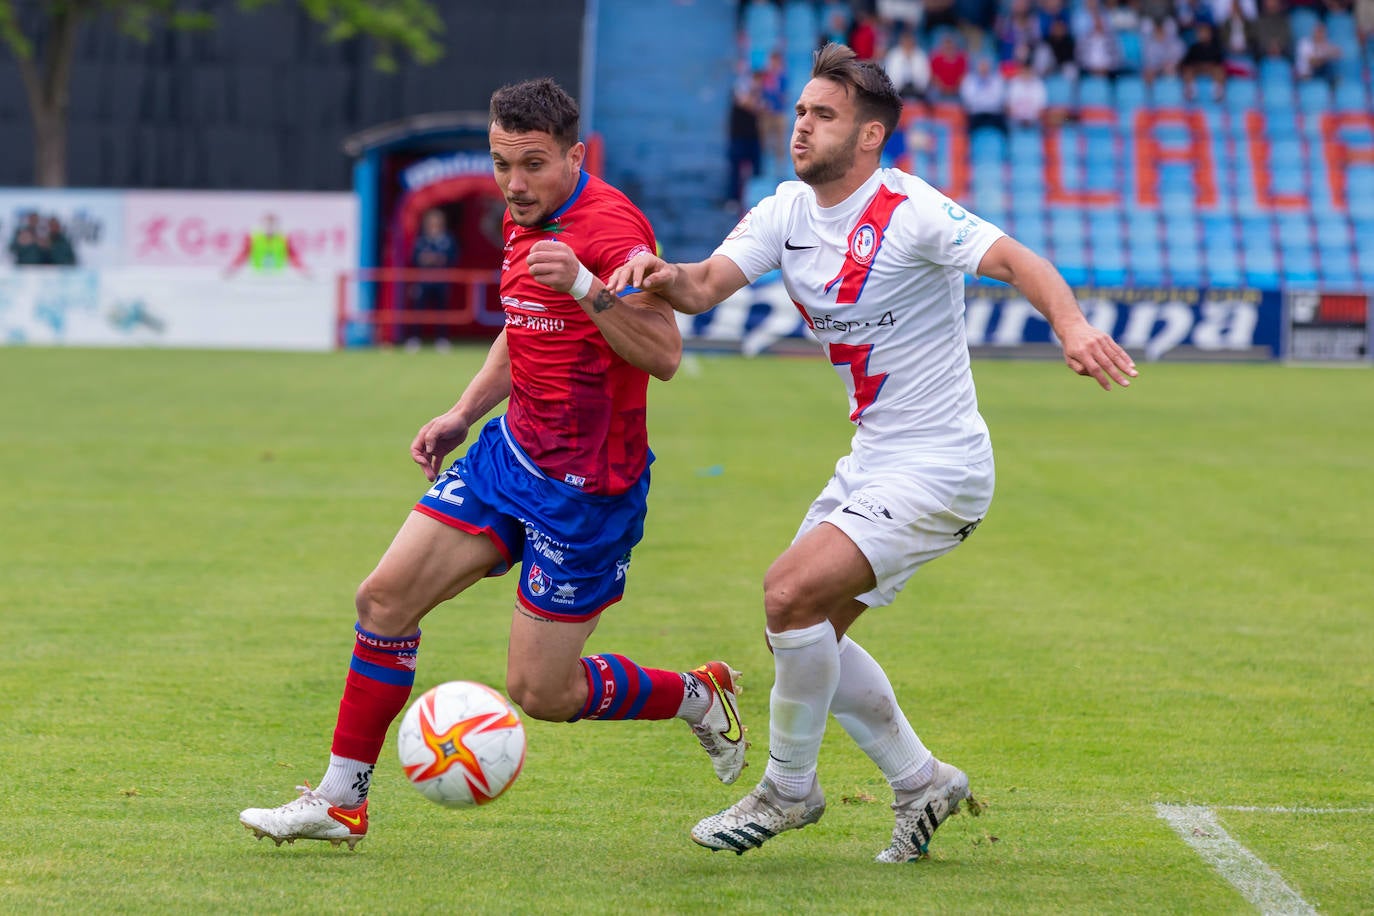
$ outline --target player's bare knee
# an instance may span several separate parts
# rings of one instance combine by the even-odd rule
[[[415,630],[414,614],[401,607],[400,603],[374,576],[370,576],[359,585],[355,595],[355,606],[359,624],[363,629],[379,635],[392,636],[407,635]]]
[[[559,690],[552,690],[529,684],[514,678],[507,678],[507,692],[511,699],[522,711],[526,716],[538,720],[556,722],[566,722],[576,714],[580,704],[565,691]]]
[[[776,632],[807,627],[819,622],[825,615],[817,606],[812,596],[790,577],[775,573],[771,568],[764,581],[764,602],[767,626],[770,631]]]

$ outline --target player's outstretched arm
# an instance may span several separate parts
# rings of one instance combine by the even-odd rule
[[[1002,237],[990,247],[979,264],[978,274],[1013,285],[1049,322],[1062,347],[1066,364],[1078,374],[1094,378],[1104,390],[1110,390],[1113,380],[1124,389],[1138,373],[1133,360],[1109,335],[1088,323],[1071,289],[1053,265],[1010,237]]]
[[[531,278],[551,288],[573,296],[596,325],[604,338],[623,359],[662,380],[671,379],[680,364],[682,349],[681,337],[670,305],[655,293],[636,293],[620,298],[582,264],[568,245],[554,240],[541,240],[532,246],[527,261]]]
[[[510,358],[504,329],[495,340],[483,364],[452,408],[422,426],[412,442],[411,455],[431,483],[436,479],[445,456],[465,440],[472,425],[509,396],[511,386],[510,375]]]
[[[724,256],[716,255],[704,261],[687,264],[671,264],[651,254],[640,254],[615,271],[607,284],[612,292],[617,294],[629,287],[655,292],[667,299],[674,309],[685,314],[697,314],[707,311],[746,285],[748,280],[735,262]]]

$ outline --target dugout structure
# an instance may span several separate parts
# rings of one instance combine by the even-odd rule
[[[444,112],[411,117],[357,133],[345,141],[345,151],[354,158],[354,186],[359,205],[359,269],[339,273],[336,288],[338,345],[349,346],[397,343],[406,335],[452,339],[492,339],[505,324],[499,300],[499,276],[503,246],[501,232],[506,205],[494,180],[488,144],[486,112]],[[411,255],[425,214],[433,209],[442,212],[459,251],[458,262],[452,269],[439,270],[415,267]],[[588,148],[584,168],[598,176],[602,170],[602,144],[593,133],[583,138]],[[417,298],[419,288],[442,293]]]

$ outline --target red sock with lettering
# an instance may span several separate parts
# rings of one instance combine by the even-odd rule
[[[356,625],[356,639],[332,741],[330,767],[316,791],[336,805],[353,808],[366,800],[373,768],[379,756],[390,724],[404,709],[413,688],[420,632],[402,637],[389,637],[373,634]]]
[[[684,699],[684,686],[680,673],[673,671],[643,668],[623,656],[602,654],[581,658],[588,685],[588,698],[582,709],[571,721],[582,719],[623,720],[658,720],[676,717]]]

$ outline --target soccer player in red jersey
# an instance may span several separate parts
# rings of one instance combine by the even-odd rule
[[[507,691],[527,715],[543,720],[683,718],[690,724],[721,781],[731,784],[743,769],[745,752],[731,667],[716,660],[689,672],[645,668],[618,654],[581,655],[602,611],[622,597],[632,549],[642,536],[651,460],[645,425],[647,378],[670,379],[679,365],[682,344],[672,309],[659,296],[636,291],[617,298],[602,281],[635,255],[656,249],[650,222],[618,190],[583,171],[577,103],[553,81],[541,78],[501,88],[491,98],[489,140],[495,178],[506,200],[501,296],[507,322],[483,364],[452,408],[421,426],[410,453],[431,484],[356,595],[356,636],[325,777],[279,808],[244,810],[239,818],[255,835],[275,840],[316,839],[353,846],[367,831],[367,791],[388,727],[408,702],[415,676],[420,622],[430,610],[482,579],[521,565],[507,658]],[[443,470],[444,457],[463,443],[481,418],[508,398],[507,412],[483,425],[465,455]]]

